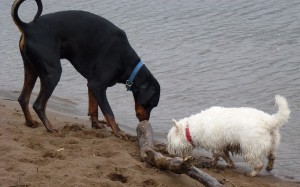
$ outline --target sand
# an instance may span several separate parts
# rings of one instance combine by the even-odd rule
[[[88,119],[80,119],[76,117],[53,112],[48,112],[49,120],[62,131],[59,134],[47,133],[41,122],[39,127],[34,129],[24,126],[25,121],[20,107],[17,102],[0,98],[0,186],[21,187],[44,186],[61,186],[65,187],[72,186],[83,186],[87,187],[92,186],[146,186],[169,186],[173,187],[192,186],[203,186],[198,182],[190,178],[186,175],[178,175],[152,167],[142,162],[139,157],[139,152],[136,140],[126,141],[117,138],[112,135],[109,129],[104,129],[98,130],[90,128],[90,123]],[[244,176],[244,173],[237,169],[231,169],[223,168],[217,169],[203,168],[201,169],[224,183],[224,186],[279,186],[277,187],[287,186],[291,187],[300,186],[300,183],[285,181],[271,175],[262,175],[252,178]],[[33,115],[36,120],[38,120],[37,116]]]

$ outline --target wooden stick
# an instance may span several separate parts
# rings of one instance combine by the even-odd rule
[[[177,157],[172,158],[163,155],[159,152],[155,151],[153,140],[153,133],[151,125],[148,121],[143,121],[139,123],[136,130],[137,134],[141,159],[147,163],[158,168],[170,171],[177,174],[186,174],[192,178],[198,181],[202,184],[208,187],[219,187],[223,186],[218,182],[219,181],[208,174],[202,171],[191,164],[192,160],[192,157],[187,157],[189,158],[184,159]]]

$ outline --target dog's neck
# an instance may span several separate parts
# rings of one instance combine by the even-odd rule
[[[187,121],[186,125],[185,132],[187,140],[191,143],[190,144],[194,146],[191,136],[190,131],[189,124]]]
[[[153,76],[146,66],[147,65],[143,65],[140,69],[138,73],[136,75],[134,80],[133,81],[132,89],[138,88],[142,85],[146,83],[144,82],[150,82],[152,81],[154,77]],[[127,78],[128,79],[131,73],[131,71],[129,75]],[[134,69],[133,67],[132,71]],[[126,81],[125,84],[126,86]]]
[[[130,75],[130,76],[126,82],[126,85],[127,91],[132,91],[132,88],[131,88],[133,84],[133,81],[136,75],[144,64],[143,60],[142,62],[141,60],[135,67],[131,74]]]

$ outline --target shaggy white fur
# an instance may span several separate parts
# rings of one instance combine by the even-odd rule
[[[234,164],[230,158],[229,152],[241,154],[244,159],[253,169],[249,175],[252,176],[256,176],[263,167],[262,159],[267,156],[268,160],[268,164],[266,170],[268,171],[272,170],[275,157],[275,151],[280,141],[280,137],[279,128],[289,119],[290,111],[286,99],[279,95],[275,95],[275,101],[278,107],[278,111],[275,115],[270,115],[262,111],[252,108],[234,108],[212,107],[198,114],[179,120],[181,121],[172,120],[176,123],[170,130],[168,134],[168,152],[172,155],[187,156],[195,148],[204,148],[212,151],[213,155],[212,161],[212,165],[215,165],[219,158],[222,157],[230,167],[234,167]],[[192,144],[187,140],[186,131],[187,124],[189,124],[189,128]]]

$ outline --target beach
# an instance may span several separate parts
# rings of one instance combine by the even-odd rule
[[[6,186],[15,187],[20,186],[24,187],[39,186],[117,186],[170,186],[174,187],[178,186],[203,186],[202,184],[190,178],[186,175],[179,175],[166,171],[155,168],[141,161],[138,148],[137,141],[133,137],[129,142],[115,137],[111,133],[110,129],[91,129],[89,120],[52,111],[48,111],[48,116],[53,125],[60,129],[60,133],[48,133],[42,124],[39,121],[39,127],[34,129],[26,127],[24,124],[25,120],[18,102],[4,97],[0,97],[0,111],[1,115],[0,122],[0,186]],[[226,186],[276,186],[280,187],[285,186],[293,187],[300,186],[300,183],[291,182],[286,180],[281,180],[275,176],[263,174],[252,178],[245,176],[243,171],[236,169],[218,169],[200,168],[220,181]],[[32,111],[34,119],[38,121],[36,114]]]
[[[197,113],[213,106],[234,107],[249,107],[256,108],[270,114],[276,113],[277,108],[274,104],[274,96],[278,94],[283,96],[287,99],[291,112],[290,120],[280,129],[281,139],[277,152],[275,164],[272,173],[280,178],[300,182],[300,124],[300,78],[299,74],[300,64],[300,34],[299,30],[300,20],[300,1],[294,0],[284,2],[279,0],[262,2],[258,0],[250,1],[199,1],[195,0],[185,1],[115,1],[111,0],[97,1],[91,0],[87,1],[79,0],[74,3],[68,1],[48,0],[43,2],[43,15],[60,11],[71,10],[78,10],[87,11],[103,17],[125,31],[131,45],[160,84],[161,90],[159,105],[152,110],[150,122],[153,128],[155,138],[166,141],[166,135],[172,124],[172,118],[178,120]],[[11,18],[11,11],[12,1],[4,0],[0,7],[0,55],[0,96],[15,100],[19,96],[24,80],[24,68],[19,48],[20,32]],[[84,122],[80,123],[90,128],[87,115],[88,106],[87,87],[87,80],[79,74],[69,61],[61,58],[62,73],[61,78],[47,104],[47,110],[73,115]],[[127,92],[124,84],[118,84],[107,89],[108,101],[121,128],[134,132],[138,122],[135,116],[135,108],[134,99],[131,92]],[[28,0],[21,5],[19,13],[22,21],[27,22],[32,21],[36,12],[36,1]],[[32,93],[31,102],[35,100],[40,90],[40,83],[38,79]],[[242,159],[233,157],[235,163],[243,168],[249,169]],[[57,126],[63,129],[65,118],[57,122]],[[24,119],[20,118],[18,125],[22,126]],[[45,130],[41,124],[41,133]],[[56,115],[49,120],[55,120]],[[264,177],[269,174],[264,172]]]

